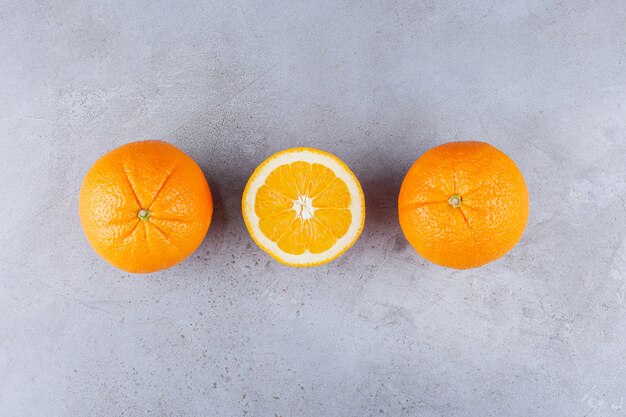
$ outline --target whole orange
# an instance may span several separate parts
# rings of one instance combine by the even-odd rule
[[[501,257],[514,247],[523,234],[529,213],[529,197],[523,176],[513,160],[489,143],[471,141],[447,143],[429,150],[416,161],[405,176],[399,195],[398,205],[400,225],[407,239],[417,252],[430,261],[443,266],[459,269],[478,267]]]
[[[202,242],[210,225],[213,208],[211,192],[203,172],[193,159],[173,145],[160,141],[140,141],[126,144],[107,153],[94,164],[85,176],[79,195],[79,215],[86,237],[96,252],[113,265],[125,271],[136,273],[148,273],[171,267],[189,256]]]

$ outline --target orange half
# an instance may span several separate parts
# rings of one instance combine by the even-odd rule
[[[251,236],[257,245],[281,263],[292,266],[304,267],[324,264],[337,258],[355,243],[364,227],[365,215],[364,195],[358,180],[351,170],[336,156],[316,149],[308,148],[293,148],[276,153],[266,160],[254,171],[245,188],[242,199],[242,210],[245,223]]]

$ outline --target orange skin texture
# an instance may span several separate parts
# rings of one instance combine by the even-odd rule
[[[529,200],[528,191],[522,174],[512,159],[492,145],[482,142],[452,142],[430,149],[416,161],[405,176],[399,195],[398,204],[400,225],[408,241],[418,253],[435,264],[456,269],[466,269],[478,267],[502,257],[515,246],[523,234],[529,214]],[[448,202],[452,195],[458,195],[462,200],[458,208]]]
[[[146,273],[158,271],[173,266],[191,255],[202,242],[210,226],[213,209],[211,192],[203,172],[193,159],[173,145],[160,141],[140,141],[126,144],[107,153],[94,164],[84,178],[79,197],[79,215],[87,239],[96,252],[115,267],[134,273]],[[150,213],[145,220],[137,215],[143,208]]]

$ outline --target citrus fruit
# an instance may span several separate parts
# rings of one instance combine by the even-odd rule
[[[148,273],[171,267],[189,256],[202,242],[210,225],[213,208],[211,193],[203,173],[194,160],[173,145],[160,141],[140,141],[126,144],[107,153],[93,165],[84,178],[79,197],[79,215],[86,237],[96,252],[113,265],[125,271],[136,273]]]
[[[261,248],[278,261],[286,265],[302,267],[324,264],[338,257],[354,244],[363,229],[365,217],[364,195],[358,180],[349,168],[336,156],[320,150],[309,148],[294,148],[275,153],[255,169],[245,188],[242,199],[242,210],[245,223],[252,238]]]
[[[522,174],[512,159],[492,145],[482,142],[454,142],[438,146],[426,152],[413,165],[405,176],[399,195],[398,204],[400,225],[407,239],[417,252],[430,261],[443,266],[459,269],[478,267],[501,257],[514,247],[521,237],[528,219],[529,207],[528,193]]]

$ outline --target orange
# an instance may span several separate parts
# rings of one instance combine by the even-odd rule
[[[203,172],[194,160],[173,145],[160,141],[142,141],[127,144],[108,152],[93,165],[84,178],[79,197],[79,215],[87,239],[96,252],[111,264],[125,271],[136,273],[148,273],[171,267],[189,256],[202,242],[210,225],[213,208],[211,193]]]
[[[242,199],[242,212],[248,230],[255,243],[279,262],[291,266],[304,267],[324,264],[338,257],[354,244],[363,229],[365,218],[364,196],[359,181],[349,168],[338,158],[330,153],[310,148],[293,148],[276,153],[263,162],[252,174],[245,188]]]
[[[426,152],[413,164],[403,181],[398,199],[399,221],[406,238],[416,251],[430,261],[443,266],[459,269],[466,269],[480,266],[500,258],[513,248],[522,236],[528,218],[529,208],[528,192],[522,174],[512,159],[492,145],[481,142],[454,142],[438,146]]]

